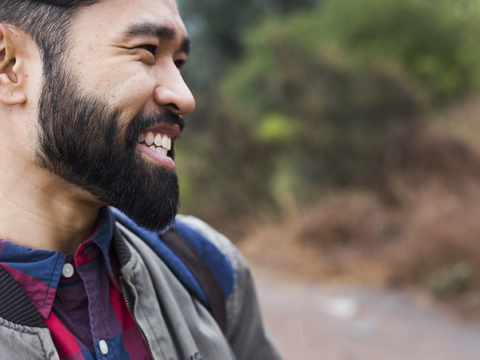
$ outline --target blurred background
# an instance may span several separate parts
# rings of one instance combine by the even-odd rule
[[[176,147],[181,188],[181,212],[199,216],[231,238],[246,256],[258,278],[260,296],[268,322],[287,360],[321,359],[477,359],[480,352],[480,179],[480,0],[178,0],[179,8],[194,44],[183,74],[197,101],[196,111],[187,117],[187,127]]]

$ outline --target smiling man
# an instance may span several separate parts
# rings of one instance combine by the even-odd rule
[[[174,144],[184,126],[183,116],[194,110],[195,102],[180,73],[189,51],[190,42],[174,0],[0,0],[0,359],[105,359],[266,360],[281,359],[262,322],[252,280],[243,258],[227,239],[196,218],[177,216],[178,186],[174,160]]]

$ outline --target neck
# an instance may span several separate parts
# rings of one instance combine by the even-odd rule
[[[98,215],[99,210],[102,205],[89,194],[43,169],[37,167],[28,169],[23,169],[17,165],[16,167],[0,167],[0,238],[34,249],[55,250],[69,254],[74,254],[78,246],[92,235]]]

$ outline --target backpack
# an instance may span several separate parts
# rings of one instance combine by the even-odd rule
[[[159,233],[146,230],[137,225],[125,215],[115,208],[111,208],[116,220],[143,240],[165,263],[188,291],[208,309],[225,335],[227,324],[226,301],[232,292],[235,284],[235,271],[228,257],[216,246],[202,234],[178,220],[164,230]]]

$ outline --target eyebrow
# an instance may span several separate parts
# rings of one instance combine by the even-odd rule
[[[125,36],[130,37],[143,37],[148,38],[155,37],[160,39],[171,40],[175,38],[176,33],[174,29],[170,27],[158,25],[153,23],[146,22],[144,23],[138,23],[130,25],[125,32]],[[191,41],[188,37],[184,37],[180,49],[187,55],[189,54],[191,45]]]

